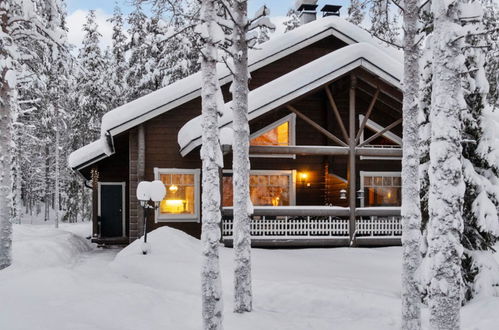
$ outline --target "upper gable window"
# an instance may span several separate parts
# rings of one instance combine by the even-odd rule
[[[267,145],[276,146],[289,146],[289,122],[284,122],[278,126],[270,129],[261,135],[254,138],[250,141],[250,145],[255,146],[269,146]]]
[[[296,115],[291,114],[275,122],[254,133],[250,137],[250,146],[286,146],[295,145],[295,127]],[[289,155],[281,155],[278,157],[289,157]],[[264,157],[264,155],[255,155],[252,154],[251,156],[257,156]],[[272,157],[272,155],[265,155],[266,156]],[[278,155],[273,156],[277,157]]]

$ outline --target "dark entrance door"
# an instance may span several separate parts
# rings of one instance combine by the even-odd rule
[[[120,184],[108,184],[102,183],[100,189],[100,213],[101,233],[101,237],[123,237],[123,217],[124,213],[123,204],[123,186]]]

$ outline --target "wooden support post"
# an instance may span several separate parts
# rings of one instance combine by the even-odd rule
[[[336,117],[336,119],[339,125],[345,140],[346,141],[350,140],[340,114],[333,96],[329,87],[327,85],[325,88],[326,94],[328,98],[330,104]]]
[[[355,150],[356,146],[355,129],[356,123],[355,119],[356,109],[356,85],[357,81],[355,76],[351,76],[351,84],[349,92],[349,177],[348,181],[349,185],[349,206],[350,210],[349,219],[349,231],[351,246],[355,245],[356,218],[355,214],[356,204],[356,154]]]
[[[145,180],[145,128],[143,124],[138,126],[137,143],[138,148],[137,161],[137,179],[138,183]],[[144,216],[144,208],[138,206],[138,217],[139,221],[137,222],[138,238],[144,233],[144,222],[140,220],[142,220]]]
[[[289,110],[295,114],[306,122],[328,138],[340,145],[345,147],[349,146],[347,144],[330,132],[302,113],[290,105],[287,105],[288,110]]]
[[[359,146],[360,147],[362,147],[366,145],[370,142],[374,140],[382,135],[391,129],[402,123],[402,117],[394,122],[366,140],[362,142]]]
[[[91,170],[92,195],[92,237],[99,237],[99,226],[98,222],[100,221],[98,213],[99,196],[98,189],[99,191],[99,175],[98,168],[94,166]]]
[[[372,99],[368,109],[360,126],[356,137],[356,143],[358,144],[361,135],[364,130],[371,113],[374,107],[379,95],[380,91],[379,87],[378,87],[375,94]]]

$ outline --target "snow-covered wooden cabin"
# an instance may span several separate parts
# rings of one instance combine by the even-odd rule
[[[369,246],[400,244],[401,162],[402,56],[400,52],[383,44],[358,27],[339,17],[329,16],[308,23],[292,31],[276,37],[250,53],[249,61],[251,74],[249,101],[251,137],[251,198],[255,207],[252,223],[253,245],[258,246],[346,246],[350,244]],[[70,166],[88,181],[93,190],[93,241],[104,244],[125,244],[141,237],[143,229],[140,206],[135,196],[137,184],[142,180],[162,179],[168,191],[157,212],[148,217],[148,231],[167,224],[199,238],[201,227],[201,163],[199,152],[201,141],[201,87],[198,73],[111,111],[102,119],[102,138],[74,152],[69,159]],[[223,213],[222,235],[225,243],[230,245],[232,236],[231,119],[231,76],[228,69],[219,65],[219,76],[226,105],[220,123],[225,160],[222,189]]]

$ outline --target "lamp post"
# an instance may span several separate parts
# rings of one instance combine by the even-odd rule
[[[144,237],[144,241],[142,245],[142,252],[144,255],[148,253],[149,249],[147,241],[147,210],[151,208],[157,209],[159,207],[159,203],[163,200],[166,195],[166,189],[164,185],[161,181],[157,180],[152,182],[144,181],[140,182],[137,188],[137,198],[139,202],[143,209],[143,219]],[[153,206],[150,205],[149,202],[153,202]]]

